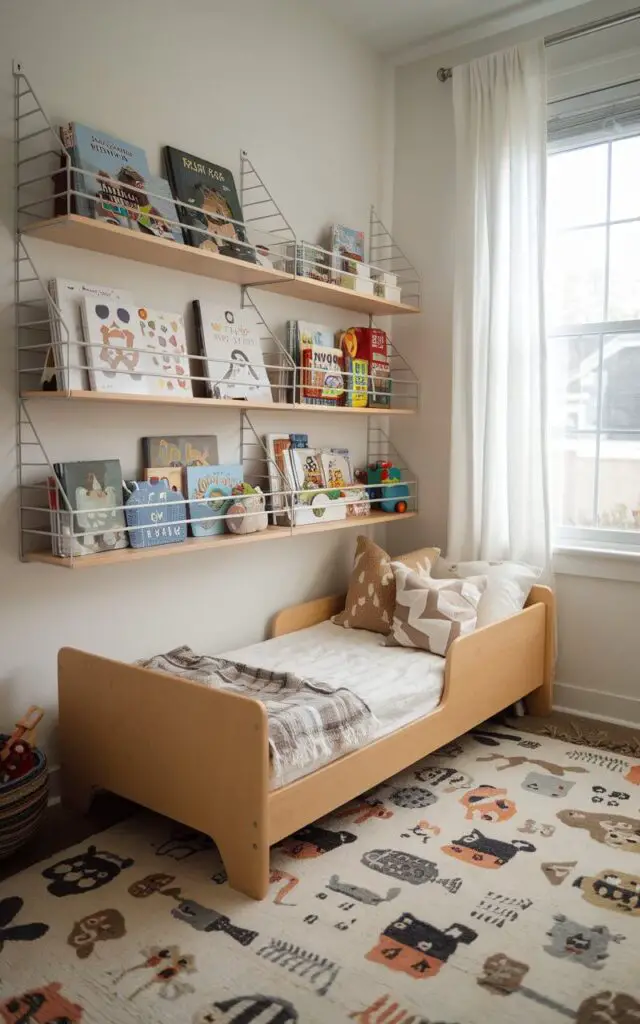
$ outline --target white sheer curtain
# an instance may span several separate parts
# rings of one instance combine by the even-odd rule
[[[546,567],[550,556],[550,524],[546,456],[546,347],[544,313],[544,254],[546,155],[546,72],[544,46],[541,41],[515,47],[453,69],[457,172],[456,271],[454,309],[452,439],[448,556],[454,560],[513,559]]]

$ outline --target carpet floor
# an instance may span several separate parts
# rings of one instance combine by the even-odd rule
[[[0,1020],[9,1024],[152,1024],[314,1024],[355,1021],[366,1024],[475,1024],[486,1021],[552,1024],[568,1018],[582,1024],[640,1024],[640,763],[634,758],[493,724],[444,748],[373,791],[287,839],[272,851],[270,893],[260,904],[231,891],[210,840],[156,816],[141,813],[0,883]]]

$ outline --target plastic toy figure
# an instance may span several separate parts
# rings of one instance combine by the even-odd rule
[[[407,484],[401,482],[401,471],[390,462],[380,461],[367,466],[367,490],[371,501],[375,509],[388,513],[405,513],[408,508],[409,488]]]

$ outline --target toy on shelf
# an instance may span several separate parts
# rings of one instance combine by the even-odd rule
[[[370,464],[367,468],[367,492],[375,510],[379,510],[386,513],[405,513],[408,508],[408,500],[410,493],[408,485],[401,482],[401,471],[385,460]]]
[[[268,515],[265,509],[265,497],[260,487],[254,487],[244,482],[233,486],[232,491],[233,501],[226,511],[226,525],[230,533],[242,535],[258,532],[268,529]]]
[[[12,734],[5,740],[0,751],[0,782],[4,783],[13,782],[27,774],[37,765],[37,757],[34,750],[35,740],[35,730],[44,715],[44,710],[36,706],[30,706],[23,717],[19,719]]]

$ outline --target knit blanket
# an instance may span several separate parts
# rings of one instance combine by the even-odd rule
[[[365,744],[372,739],[378,722],[364,701],[345,687],[336,688],[301,678],[293,674],[265,670],[223,658],[197,654],[186,645],[137,662],[141,667],[167,672],[206,685],[259,700],[267,709],[272,785],[279,785],[285,771],[292,769],[301,771],[312,769],[318,762],[327,763]]]

